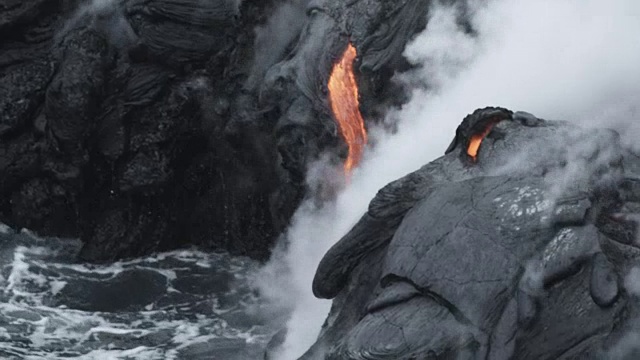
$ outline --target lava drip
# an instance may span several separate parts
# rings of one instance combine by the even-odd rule
[[[349,44],[342,57],[334,66],[331,73],[328,84],[329,96],[331,108],[336,121],[338,124],[340,132],[348,147],[348,156],[344,164],[344,170],[347,175],[358,165],[362,157],[367,140],[367,133],[364,125],[364,121],[359,109],[359,92],[355,77],[353,66],[357,55],[356,48],[351,44]]]
[[[467,154],[471,157],[474,162],[477,161],[477,157],[479,150],[481,144],[483,140],[491,131],[496,122],[489,122],[485,127],[483,131],[472,135],[470,139],[469,144],[467,150]]]

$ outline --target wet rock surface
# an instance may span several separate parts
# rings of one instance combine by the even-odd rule
[[[48,236],[80,237],[85,244],[79,258],[89,261],[110,261],[193,244],[266,260],[277,236],[282,232],[306,192],[305,173],[309,164],[325,151],[341,154],[344,148],[327,105],[326,85],[331,67],[350,40],[362,51],[359,81],[367,98],[362,111],[374,120],[399,96],[386,86],[395,69],[402,69],[401,50],[414,33],[424,28],[428,1],[389,3],[368,0],[346,5],[342,2],[213,0],[209,1],[149,1],[143,0],[83,1],[45,0],[28,2],[2,1],[0,8],[0,221],[16,228],[24,227]],[[414,21],[402,21],[408,12]]]
[[[315,345],[300,359],[573,359],[630,358],[637,347],[624,343],[629,336],[637,335],[639,300],[622,287],[623,280],[640,262],[640,249],[634,217],[638,193],[627,183],[636,177],[633,155],[621,147],[617,133],[604,129],[582,129],[568,123],[542,120],[533,116],[497,108],[481,109],[465,118],[445,155],[380,190],[360,222],[324,255],[312,284],[316,296],[335,299],[330,315]],[[489,122],[494,126],[482,141],[477,158],[466,152],[473,135],[483,132]]]

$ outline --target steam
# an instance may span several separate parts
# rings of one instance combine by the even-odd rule
[[[632,145],[640,130],[638,107],[640,103],[640,36],[640,3],[634,0],[504,0],[473,3],[470,22],[477,31],[472,36],[456,27],[455,10],[439,4],[434,5],[427,29],[408,45],[405,54],[410,62],[423,66],[406,77],[398,78],[413,88],[412,99],[407,105],[390,116],[400,119],[397,133],[391,136],[374,130],[376,147],[368,152],[360,168],[354,172],[350,183],[339,195],[334,203],[318,209],[310,203],[304,204],[296,214],[286,237],[289,246],[285,252],[274,258],[268,269],[285,269],[275,277],[265,276],[262,286],[287,297],[294,313],[287,325],[288,335],[279,359],[284,360],[296,359],[314,342],[329,310],[330,302],[315,299],[311,292],[311,282],[318,263],[326,250],[344,234],[366,210],[368,203],[379,188],[443,154],[462,118],[476,108],[494,105],[530,112],[541,118],[570,120],[585,126],[606,126],[622,130],[623,140]]]
[[[136,35],[124,15],[121,1],[117,0],[89,0],[81,3],[70,18],[65,25],[57,35],[58,39],[63,39],[68,33],[77,28],[88,25],[100,31],[108,37],[111,43],[117,47],[123,47],[135,41]]]
[[[533,295],[539,295],[543,292],[544,282],[544,264],[540,261],[536,261],[532,260],[524,265],[525,270],[521,279],[519,287],[522,291],[528,294]]]
[[[318,264],[322,256],[334,242],[338,240],[353,224],[353,219],[357,219],[366,209],[368,199],[366,195],[355,198],[345,198],[346,191],[333,203],[329,203],[319,207],[312,201],[305,202],[293,217],[291,226],[284,236],[287,246],[276,249],[270,263],[263,269],[257,281],[262,293],[280,307],[285,307],[292,311],[292,315],[287,324],[288,333],[280,354],[274,359],[296,359],[314,343],[330,308],[331,301],[316,299],[311,292],[311,283]],[[325,159],[311,166],[309,173],[316,174],[318,178],[309,178],[310,189],[320,189],[318,177],[326,183],[337,176],[341,176],[342,168],[332,168]],[[347,202],[351,199],[358,201],[351,204]]]
[[[640,298],[640,267],[632,268],[628,275],[625,277],[624,282],[625,287],[629,293],[639,298]]]
[[[606,358],[610,360],[619,360],[637,358],[640,353],[640,319],[635,320],[637,321],[631,323],[630,328],[633,329],[623,336],[606,354]],[[624,279],[624,285],[628,293],[636,298],[640,298],[640,267],[633,267]]]
[[[640,334],[632,332],[627,334],[620,339],[606,354],[606,359],[611,360],[623,360],[637,358],[640,353]]]

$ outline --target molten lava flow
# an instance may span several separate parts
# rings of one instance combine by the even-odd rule
[[[348,156],[344,164],[344,169],[347,174],[360,162],[367,140],[367,134],[362,116],[359,109],[359,93],[353,69],[353,65],[357,55],[357,51],[353,45],[349,44],[340,61],[334,65],[328,84],[330,102],[332,111],[337,122],[342,136],[348,145]]]
[[[481,144],[483,140],[490,132],[494,125],[494,123],[489,123],[481,133],[474,134],[471,138],[468,145],[467,154],[472,158],[474,162],[477,160],[477,155]]]

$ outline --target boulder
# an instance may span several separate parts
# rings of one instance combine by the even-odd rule
[[[630,332],[637,331],[638,299],[622,288],[623,278],[640,263],[640,246],[636,238],[635,207],[639,194],[633,185],[634,175],[625,171],[625,164],[632,160],[620,144],[618,133],[605,129],[583,129],[564,122],[542,120],[531,115],[498,108],[484,108],[465,118],[445,155],[380,190],[357,225],[328,251],[318,267],[312,287],[316,296],[336,299],[316,344],[301,359],[566,359],[603,358]],[[470,151],[471,141],[482,135],[477,155]]]

